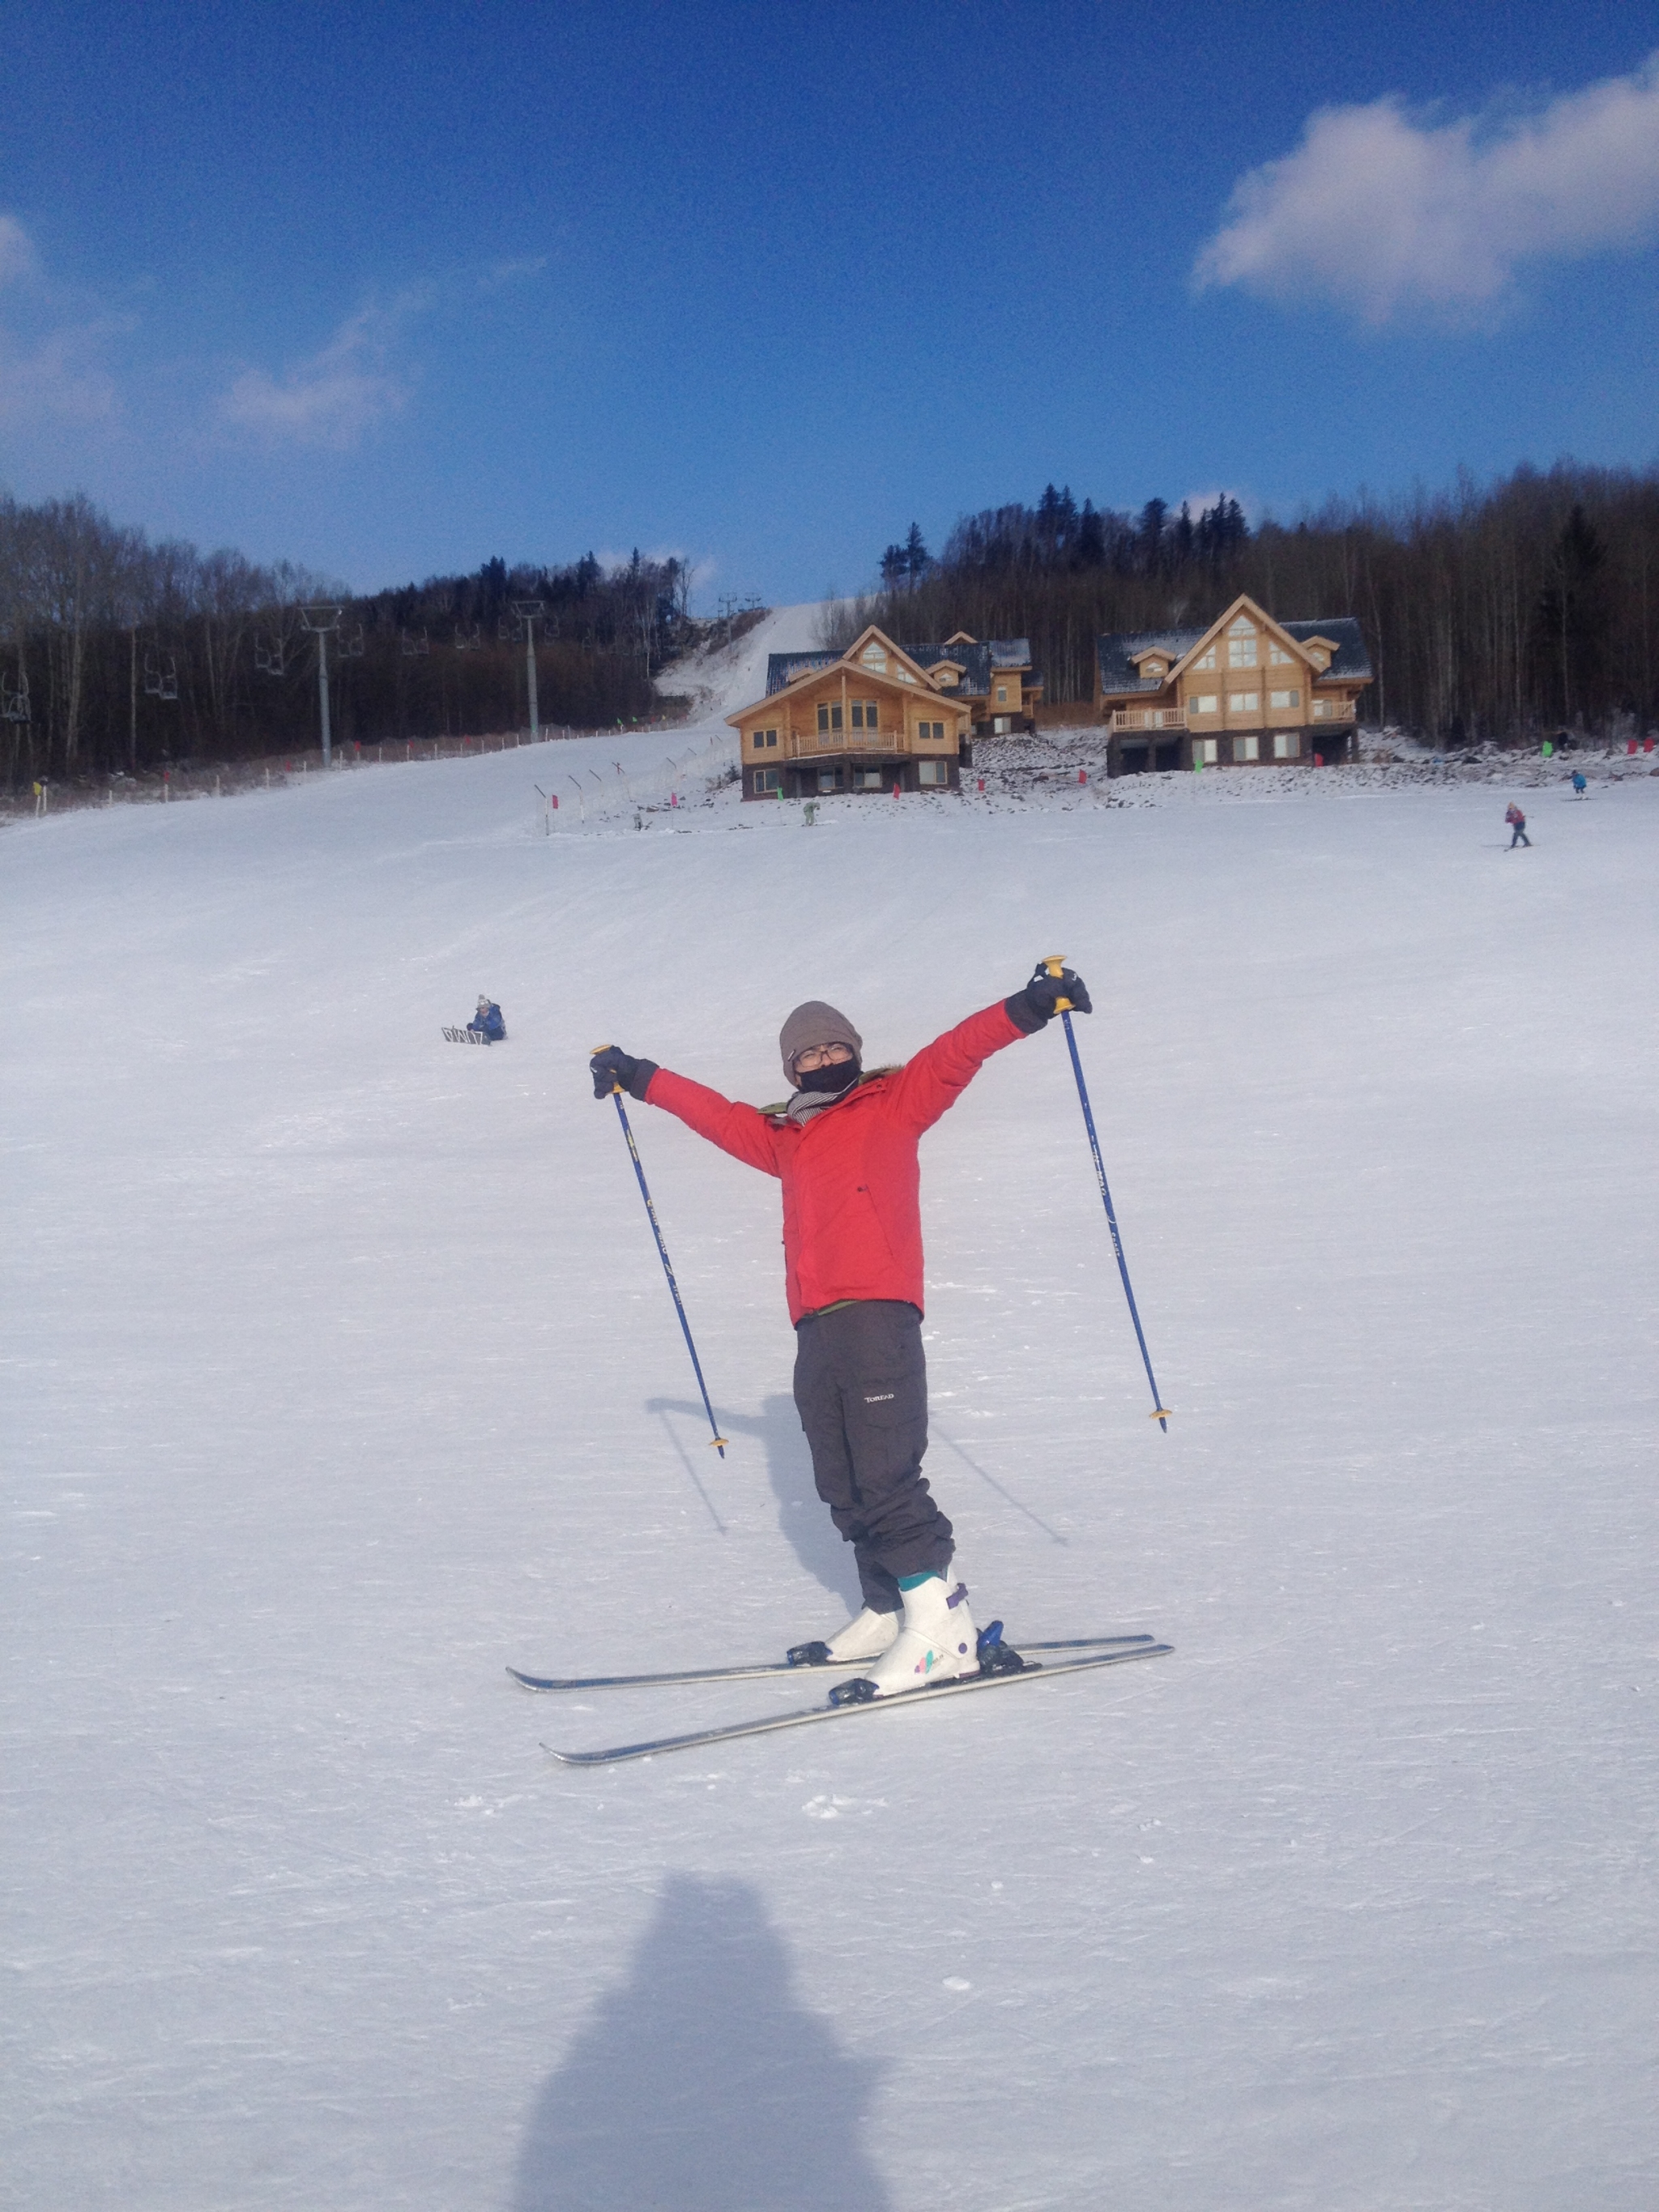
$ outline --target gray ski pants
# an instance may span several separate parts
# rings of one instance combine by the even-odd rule
[[[816,1486],[842,1538],[854,1545],[864,1602],[877,1611],[895,1612],[902,1605],[897,1578],[948,1569],[954,1550],[951,1524],[936,1505],[921,1468],[927,1440],[927,1377],[919,1312],[905,1301],[859,1301],[799,1322],[793,1393],[811,1453]]]

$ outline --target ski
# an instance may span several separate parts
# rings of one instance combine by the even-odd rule
[[[805,1675],[869,1665],[866,1661],[797,1664],[782,1662],[652,1673],[568,1678],[538,1677],[508,1666],[506,1671],[521,1686],[533,1692],[589,1691],[610,1688],[657,1687],[725,1680]],[[1155,1640],[1150,1634],[1088,1636],[1021,1644],[1021,1651],[1054,1652],[1105,1646],[1150,1645]]]
[[[913,1707],[956,1695],[986,1692],[1021,1681],[1050,1679],[1170,1653],[1174,1646],[1149,1641],[1129,1648],[1097,1650],[1091,1656],[955,1680],[915,1692],[845,1705],[818,1705],[768,1717],[629,1744],[586,1751],[566,1751],[544,1743],[543,1748],[561,1763],[572,1765],[599,1765],[702,1747],[866,1714]]]

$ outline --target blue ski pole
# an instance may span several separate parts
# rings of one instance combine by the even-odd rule
[[[711,1427],[713,1444],[723,1459],[726,1440],[720,1435],[685,1311],[647,1183],[638,1151],[623,1104],[622,1085],[614,1085],[612,1095],[678,1319],[684,1334]]]
[[[1153,1397],[1154,1413],[1162,1431],[1167,1435],[1170,1409],[1164,1407],[1157,1385],[1125,1259],[1072,1022],[1069,1000],[1059,999],[1055,1009],[1060,1012],[1112,1243],[1139,1349]],[[1063,956],[1046,956],[1042,963],[1050,975],[1058,977],[1063,971]]]

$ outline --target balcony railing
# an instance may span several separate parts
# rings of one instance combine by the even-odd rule
[[[1181,730],[1186,728],[1186,714],[1183,708],[1173,707],[1159,708],[1115,710],[1112,715],[1113,732],[1170,730]]]
[[[956,750],[948,738],[943,742],[913,740],[906,730],[896,726],[890,729],[848,728],[822,732],[789,730],[780,732],[779,754],[791,760],[828,758],[851,754],[876,755],[889,757],[949,757]]]

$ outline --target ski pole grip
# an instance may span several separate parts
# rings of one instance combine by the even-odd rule
[[[611,1048],[610,1042],[597,1047],[592,1048],[590,1051],[590,1059],[603,1051]],[[612,1095],[622,1092],[623,1087],[621,1083],[613,1080]]]
[[[1058,978],[1063,972],[1064,955],[1043,956],[1041,963],[1051,977]],[[1068,999],[1060,998],[1055,1000],[1055,1012],[1063,1012],[1072,1010],[1073,1003]]]

